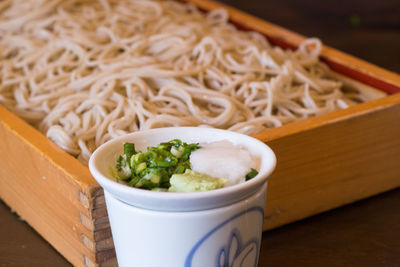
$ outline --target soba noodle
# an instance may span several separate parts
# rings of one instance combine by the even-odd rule
[[[158,127],[200,125],[227,129],[249,134],[349,106],[358,101],[363,101],[362,96],[354,93],[348,96],[341,90],[341,83],[327,77],[326,68],[318,59],[322,43],[317,39],[308,39],[295,51],[285,51],[278,47],[271,46],[265,38],[257,33],[240,31],[228,22],[227,12],[218,9],[205,15],[189,4],[166,1],[114,0],[89,1],[77,0],[5,0],[0,2],[0,103],[16,114],[36,127],[59,146],[82,161],[86,163],[94,149],[111,138],[130,132]]]

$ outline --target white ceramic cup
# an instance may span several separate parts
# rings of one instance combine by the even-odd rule
[[[241,134],[229,131],[210,128],[194,127],[169,127],[137,132],[114,139],[96,149],[89,161],[89,168],[94,177],[104,189],[108,213],[119,266],[158,267],[173,267],[252,266],[257,265],[260,246],[267,184],[267,179],[275,167],[276,161],[275,155],[269,147],[257,139]],[[110,167],[115,165],[117,157],[123,153],[123,144],[127,142],[135,143],[135,149],[145,151],[148,146],[153,146],[174,139],[180,139],[187,143],[205,143],[223,140],[227,140],[248,149],[250,153],[260,159],[259,175],[243,183],[211,191],[186,193],[158,192],[129,187],[116,181],[112,176]]]

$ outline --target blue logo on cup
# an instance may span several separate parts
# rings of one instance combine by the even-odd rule
[[[257,266],[258,257],[260,242],[260,232],[262,225],[264,212],[261,207],[256,206],[239,213],[226,220],[211,230],[198,241],[190,251],[185,261],[185,267],[195,267],[198,258],[204,264],[205,259],[211,262],[206,266],[226,267],[230,266],[235,267],[240,267]],[[259,221],[259,227],[252,227],[242,232],[238,230],[240,225],[244,226],[250,221],[253,223]],[[221,239],[226,239],[225,243],[218,249],[214,251],[210,251],[210,244],[221,243]]]
[[[218,261],[216,266],[221,267],[226,267],[230,266],[234,267],[245,266],[257,266],[258,253],[259,249],[259,239],[253,238],[255,239],[250,240],[245,244],[241,241],[241,237],[239,232],[236,229],[232,231],[230,239],[227,246],[222,249],[219,254]]]

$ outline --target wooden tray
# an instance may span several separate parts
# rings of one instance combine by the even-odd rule
[[[400,94],[393,94],[400,91],[400,79],[398,75],[331,48],[324,46],[321,58],[334,70],[346,76],[384,91],[392,95],[328,114],[308,119],[259,133],[253,136],[269,144],[277,154],[278,162],[277,168],[270,180],[267,197],[267,205],[264,224],[264,230],[280,226],[400,186]],[[77,266],[107,266],[116,264],[114,249],[102,190],[92,177],[87,167],[61,149],[35,129],[0,105],[0,197],[59,251],[68,261]],[[250,29],[265,34],[272,43],[287,48],[297,47],[305,37],[259,19],[222,4],[206,0],[189,0],[206,11],[222,7],[227,9],[234,24],[243,29]],[[357,86],[366,87],[356,82]]]

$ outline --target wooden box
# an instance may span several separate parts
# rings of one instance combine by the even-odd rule
[[[253,135],[270,145],[277,155],[278,162],[276,170],[270,179],[264,225],[264,230],[280,226],[400,186],[400,93],[400,76],[336,50],[325,46],[322,53],[322,59],[334,70],[357,81],[355,86],[363,86],[360,82],[387,92],[389,96],[354,106],[347,109],[308,119]],[[102,190],[92,177],[87,167],[65,152],[28,124],[0,106],[0,197],[24,219],[68,260],[73,264],[79,266],[104,266],[116,264],[115,254]],[[202,0],[189,0],[205,11],[223,7],[229,11],[232,22],[244,29],[250,29],[265,34],[272,43],[286,48],[295,47],[303,41],[304,37],[219,3]]]

